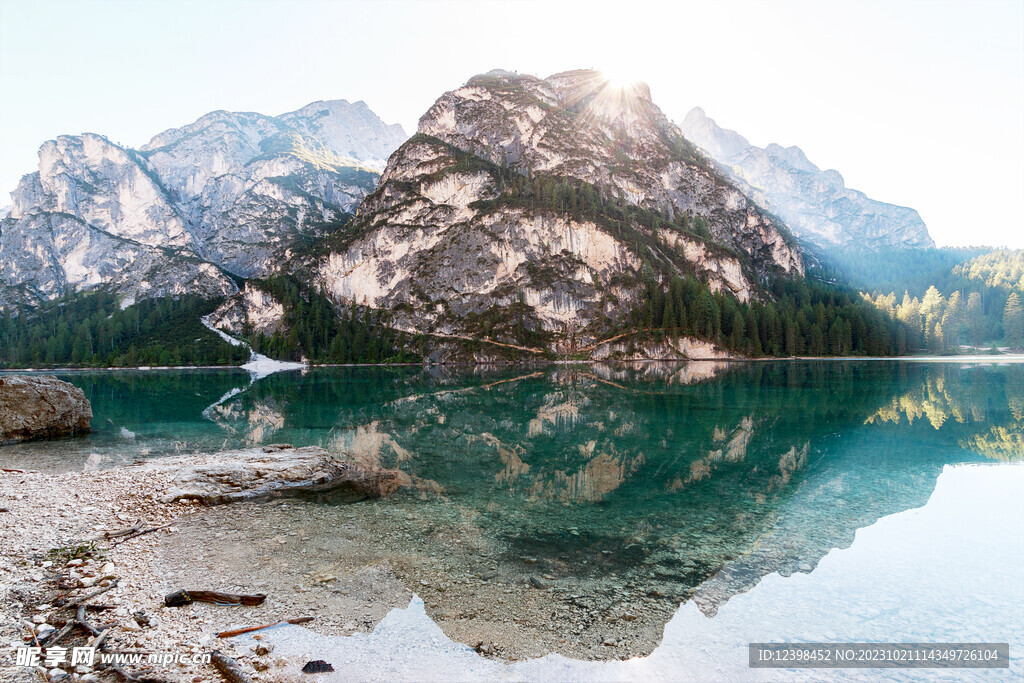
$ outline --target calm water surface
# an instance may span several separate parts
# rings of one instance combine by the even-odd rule
[[[8,446],[2,453],[6,465],[53,470],[106,468],[164,455],[282,442],[321,446],[367,464],[403,470],[410,485],[404,492],[374,504],[383,510],[414,506],[438,518],[466,520],[509,563],[526,559],[578,591],[610,591],[659,597],[712,618],[731,600],[765,581],[811,574],[829,553],[852,547],[856,533],[886,517],[928,505],[940,475],[951,466],[1010,467],[1024,456],[1024,365],[888,362],[796,362],[727,364],[703,362],[686,364],[580,365],[493,369],[338,368],[282,373],[251,382],[245,372],[230,370],[72,373],[61,376],[84,390],[94,406],[94,432],[86,438]],[[998,639],[1024,646],[1020,620],[1010,616],[1021,608],[1022,490],[1001,544],[981,543],[975,549],[1003,581],[982,585],[984,603],[959,614],[967,622],[1011,630]],[[901,563],[903,585],[935,586],[939,568]],[[942,547],[948,522],[937,515],[923,526],[932,546]],[[304,502],[324,516],[341,507],[327,497]],[[914,612],[906,632],[926,631],[927,614]],[[985,497],[986,483],[974,484],[969,495]]]

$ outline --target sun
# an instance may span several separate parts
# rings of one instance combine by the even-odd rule
[[[602,68],[600,71],[601,75],[606,79],[609,87],[619,90],[625,90],[637,84],[640,81],[626,69],[614,68]]]

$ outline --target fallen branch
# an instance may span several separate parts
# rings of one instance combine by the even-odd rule
[[[74,620],[69,620],[62,628],[51,637],[44,638],[43,642],[47,647],[51,647],[55,645],[68,635],[69,635],[78,623]]]
[[[98,649],[102,648],[107,637],[111,630],[110,628],[105,629],[89,643],[89,647],[92,647]]]
[[[76,607],[112,589],[117,586],[119,580],[115,578],[108,585],[75,600],[70,603],[68,607]]]
[[[114,543],[115,546],[134,538],[172,526],[176,522],[173,521],[160,526],[154,527],[139,531],[133,533],[124,537],[120,540]]]
[[[76,622],[91,635],[97,637],[101,636],[101,631],[93,626],[85,617],[86,607],[85,605],[79,605],[77,611]]]
[[[114,609],[114,605],[100,604],[87,604],[85,606],[87,610],[98,611],[106,611]]]
[[[284,624],[292,624],[294,625],[308,623],[314,620],[314,617],[302,617],[300,618],[290,619],[256,626],[224,631],[217,634],[217,638],[231,638],[240,635]]]
[[[101,540],[107,540],[124,536],[129,536],[141,530],[142,526],[142,520],[140,519],[131,527],[124,530],[113,532],[108,531],[101,535],[89,540],[93,542]]]
[[[252,683],[252,678],[244,671],[236,660],[223,654],[219,651],[214,651],[211,655],[211,661],[215,666],[230,683]]]
[[[165,596],[165,605],[169,607],[185,606],[194,602],[204,602],[227,606],[236,606],[240,605],[255,606],[262,604],[266,598],[264,594],[246,595],[231,594],[212,591],[193,591],[179,590]]]
[[[630,336],[646,332],[654,331],[654,328],[646,328],[640,330],[628,331],[600,341],[588,346],[576,349],[572,352],[577,353],[581,353],[591,351],[602,345],[627,336]]]
[[[527,347],[485,339],[475,338],[470,336],[454,334],[436,333],[427,332],[426,335],[435,337],[457,339],[474,342],[478,342],[525,351],[535,354],[541,354],[545,353],[545,349],[538,349]]]

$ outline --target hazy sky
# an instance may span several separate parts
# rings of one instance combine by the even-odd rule
[[[214,108],[280,114],[319,99],[365,100],[386,122],[399,122],[411,134],[418,118],[442,92],[458,86],[474,74],[499,67],[543,76],[570,68],[596,67],[648,82],[656,102],[676,122],[697,104],[722,126],[738,130],[755,144],[799,145],[818,166],[840,170],[848,184],[880,200],[916,207],[939,244],[1003,244],[1024,248],[1024,0],[885,2],[557,2],[441,2],[346,2],[230,0],[117,2],[0,0],[0,206],[21,175],[35,169],[40,142],[64,133],[97,132],[125,145],[140,146],[158,131],[186,124]]]

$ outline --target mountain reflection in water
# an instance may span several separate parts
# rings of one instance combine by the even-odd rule
[[[209,411],[205,408],[248,379],[241,373],[214,371],[68,374],[93,402],[97,431],[86,439],[17,445],[4,452],[25,466],[112,466],[142,457],[279,442],[324,447],[366,465],[400,470],[406,489],[374,506],[382,513],[395,506],[413,510],[464,539],[466,576],[477,576],[471,546],[513,584],[544,576],[555,600],[565,603],[566,632],[579,637],[608,627],[601,624],[658,615],[647,628],[658,631],[679,604],[690,599],[711,617],[732,597],[748,591],[769,574],[809,573],[833,549],[850,547],[856,532],[885,516],[925,505],[945,464],[1021,460],[1024,429],[1024,365],[831,361],[548,366],[539,368],[328,368],[267,376]],[[341,521],[348,513],[325,495],[305,502],[325,523],[315,533],[330,547],[332,509]],[[437,544],[408,551],[461,558],[456,546]],[[545,602],[524,620],[553,621]]]

